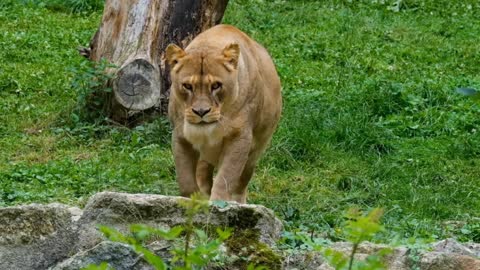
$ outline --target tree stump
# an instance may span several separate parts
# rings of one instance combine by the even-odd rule
[[[109,84],[113,91],[108,97],[107,113],[112,120],[127,125],[138,122],[138,119],[161,113],[165,115],[168,101],[170,83],[168,67],[165,62],[164,52],[169,43],[174,43],[185,48],[195,36],[220,22],[229,0],[179,0],[175,1],[167,0],[106,0],[101,25],[91,41],[89,49],[84,49],[79,52],[93,61],[99,61],[103,58],[119,68],[112,70],[113,76]]]

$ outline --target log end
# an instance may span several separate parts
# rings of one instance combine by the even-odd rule
[[[160,86],[160,73],[157,67],[153,65],[145,59],[136,59],[123,67],[118,73],[116,78],[113,81],[113,91],[115,96],[115,100],[124,107],[129,110],[138,111],[146,110],[155,106],[159,106],[160,102],[160,95],[161,91]]]

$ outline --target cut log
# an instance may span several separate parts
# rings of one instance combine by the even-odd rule
[[[107,114],[115,121],[124,124],[131,124],[139,115],[143,116],[161,113],[165,114],[168,101],[170,83],[169,74],[164,58],[164,49],[172,42],[185,48],[195,36],[220,22],[229,0],[179,0],[175,1],[167,0],[106,0],[101,24],[97,32],[91,41],[89,50],[81,49],[80,53],[93,61],[99,61],[103,58],[118,67],[114,72],[113,78],[109,83],[113,90],[111,96],[105,98],[111,103],[107,107]]]

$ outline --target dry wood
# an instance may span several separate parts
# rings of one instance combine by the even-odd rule
[[[80,53],[93,61],[98,61],[103,58],[117,66],[116,73],[110,83],[113,90],[112,96],[108,97],[111,102],[108,113],[113,120],[126,124],[130,123],[135,116],[156,113],[165,113],[168,100],[170,81],[168,76],[169,72],[164,60],[164,51],[168,44],[175,43],[185,48],[191,40],[201,32],[221,22],[228,0],[106,0],[101,24],[97,32],[91,41],[89,50],[81,49]]]

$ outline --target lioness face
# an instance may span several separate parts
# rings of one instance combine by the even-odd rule
[[[172,93],[179,101],[184,103],[184,116],[186,121],[191,124],[198,125],[208,125],[216,123],[222,118],[222,106],[229,103],[236,96],[237,86],[236,80],[237,74],[237,64],[239,52],[239,48],[237,44],[231,44],[222,50],[208,49],[194,51],[187,53],[175,45],[170,45],[167,49],[166,57],[171,67]]]

